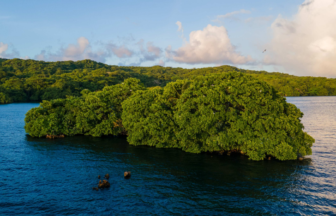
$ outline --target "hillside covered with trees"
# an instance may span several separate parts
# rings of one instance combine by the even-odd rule
[[[330,79],[322,77],[301,77],[280,73],[270,73],[263,71],[256,71],[240,69],[230,66],[226,66],[192,69],[188,69],[156,66],[150,67],[141,67],[108,65],[90,60],[54,62],[48,62],[31,60],[13,59],[0,59],[0,104],[16,102],[39,102],[43,100],[48,100],[60,98],[66,98],[66,96],[81,96],[80,92],[85,89],[92,91],[102,90],[105,86],[109,86],[121,83],[124,79],[133,77],[138,79],[147,87],[159,86],[164,87],[167,83],[181,79],[191,79],[197,76],[202,75],[221,74],[229,72],[241,72],[255,77],[266,82],[271,85],[278,91],[281,96],[329,96],[336,95],[336,79]]]
[[[315,140],[304,131],[300,118],[304,115],[295,105],[286,102],[285,98],[279,95],[272,86],[251,76],[236,72],[230,72],[217,75],[198,76],[191,79],[178,80],[169,83],[164,87],[154,87],[146,88],[139,79],[129,78],[118,84],[104,87],[101,91],[91,92],[87,90],[83,90],[80,97],[70,97],[48,101],[43,101],[39,106],[28,111],[25,120],[25,130],[31,137],[49,137],[83,135],[88,135],[98,137],[105,135],[127,135],[128,142],[133,145],[146,145],[161,148],[178,148],[191,153],[210,152],[238,152],[246,155],[253,160],[262,160],[270,156],[280,160],[292,160],[312,153],[311,147]]]

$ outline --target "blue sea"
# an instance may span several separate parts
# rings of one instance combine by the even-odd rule
[[[336,97],[288,97],[287,101],[296,105],[305,114],[302,120],[306,131],[315,138],[316,142],[313,147],[313,155],[305,157],[304,161],[250,161],[244,156],[224,156],[209,154],[190,154],[177,149],[161,149],[129,145],[124,137],[117,138],[109,137],[97,138],[82,136],[69,137],[54,140],[29,137],[23,129],[25,113],[30,109],[39,105],[35,103],[23,103],[0,105],[0,215],[336,215]],[[104,176],[107,172],[110,176],[111,188],[96,191],[91,188],[98,185],[98,175]],[[124,171],[131,171],[132,175],[130,179],[124,179],[123,175]]]

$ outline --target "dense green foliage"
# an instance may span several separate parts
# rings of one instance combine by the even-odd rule
[[[122,119],[124,127],[128,130],[128,140],[130,144],[137,145],[146,145],[158,147],[173,147],[180,148],[181,146],[176,136],[179,129],[179,127],[174,120],[174,115],[173,108],[174,100],[168,100],[176,95],[169,95],[166,90],[170,86],[174,86],[175,82],[171,82],[164,89],[157,87],[147,90],[139,91],[134,94],[134,97],[131,97],[122,103],[123,108]],[[185,81],[177,81],[177,83],[182,83]]]
[[[207,152],[236,151],[243,152],[253,160],[261,160],[268,156],[272,156],[280,160],[296,159],[298,155],[302,156],[311,154],[311,149],[314,139],[304,132],[300,119],[304,114],[292,104],[287,103],[285,98],[279,95],[273,87],[250,76],[235,72],[205,76],[200,76],[168,83],[165,87],[157,87],[145,88],[138,79],[132,78],[126,79],[123,83],[105,87],[102,91],[92,92],[83,89],[81,97],[70,97],[42,102],[40,107],[34,108],[27,113],[25,120],[26,124],[25,129],[32,136],[41,137],[47,135],[58,135],[63,134],[69,136],[79,134],[96,136],[109,135],[127,134],[129,143],[133,145],[146,145],[164,148],[179,148],[185,151],[194,153]]]
[[[69,136],[78,135],[80,134],[85,135],[99,136],[106,135],[116,135],[124,133],[124,129],[121,123],[121,102],[122,102],[136,91],[146,89],[137,79],[131,78],[120,84],[105,87],[102,91],[90,92],[88,90],[84,90],[81,97],[68,97],[65,99],[57,99],[49,101],[43,101],[38,108],[34,108],[27,112],[25,120],[26,123],[25,128],[26,132],[35,137],[40,137],[48,135],[59,135],[61,134]]]
[[[207,68],[191,69],[176,68],[156,66],[150,67],[131,67],[108,65],[89,60],[77,61],[49,62],[30,60],[13,59],[9,60],[4,59],[0,59],[0,104],[15,102],[21,102],[49,100],[53,99],[66,98],[66,96],[81,96],[80,92],[87,88],[90,92],[101,90],[106,86],[114,85],[122,82],[124,79],[133,77],[139,79],[147,87],[159,86],[164,87],[167,83],[181,79],[191,79],[197,76],[202,75],[220,74],[234,71],[249,74],[272,85],[282,96],[324,96],[336,95],[336,79],[329,79],[321,77],[299,77],[281,73],[270,73],[263,71],[256,71],[240,69],[229,66],[224,66]]]
[[[286,99],[277,94],[273,87],[264,82],[252,78],[241,73],[227,73],[222,75],[201,76],[191,80],[181,80],[170,83],[164,88],[156,88],[145,91],[139,91],[123,102],[123,111],[122,115],[123,125],[127,129],[129,143],[135,145],[146,145],[160,147],[177,147],[189,152],[197,153],[219,151],[242,151],[248,155],[251,160],[262,160],[268,155],[281,160],[297,159],[297,155],[303,155],[311,154],[311,147],[314,139],[304,132],[300,119],[304,114],[292,104],[286,103]]]

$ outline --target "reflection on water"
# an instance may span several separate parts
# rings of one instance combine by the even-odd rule
[[[114,138],[110,137],[96,138],[79,136],[56,140],[38,139],[26,136],[23,128],[25,112],[38,104],[14,104],[0,105],[0,214],[107,214],[150,214],[167,215],[171,214],[206,215],[237,214],[254,215],[309,214],[336,214],[335,150],[336,112],[333,108],[336,104],[336,97],[306,97],[304,98],[288,98],[289,102],[297,105],[305,114],[303,120],[306,131],[316,139],[312,155],[303,161],[263,161],[259,162],[249,161],[245,156],[218,156],[207,154],[192,154],[183,152],[177,149],[157,149],[149,147],[136,147],[128,145],[124,138]],[[111,189],[97,191],[91,190],[98,182],[97,175],[110,174]],[[129,169],[132,173],[131,179],[125,180],[122,173]]]

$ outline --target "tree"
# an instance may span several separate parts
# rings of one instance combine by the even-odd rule
[[[240,73],[227,73],[221,75],[201,76],[191,80],[181,80],[170,83],[163,89],[154,89],[138,92],[123,102],[123,123],[129,134],[128,141],[134,145],[147,145],[159,147],[178,147],[185,151],[194,153],[220,151],[243,151],[253,160],[261,160],[268,156],[272,156],[280,160],[296,159],[298,155],[302,156],[311,154],[311,147],[314,139],[304,132],[300,119],[304,114],[293,105],[286,102],[286,99],[277,94],[274,88],[266,83]]]
[[[57,99],[49,101],[43,101],[39,107],[29,110],[26,115],[25,121],[26,123],[25,128],[27,133],[34,137],[40,137],[48,135],[64,135],[71,136],[79,134],[99,137],[105,135],[116,135],[124,133],[124,128],[122,124],[121,117],[122,110],[121,103],[136,91],[145,89],[138,79],[131,78],[124,81],[123,83],[112,86],[105,87],[102,91],[94,92],[83,91],[83,97],[76,97],[70,96],[64,99]]]
[[[314,95],[319,96],[336,95],[336,79],[329,79],[322,77],[298,77],[291,75],[276,72],[270,73],[263,71],[255,71],[240,69],[230,66],[210,67],[206,68],[188,69],[156,66],[150,67],[132,67],[109,65],[99,63],[91,60],[54,62],[49,62],[30,60],[14,59],[6,60],[2,59],[0,62],[0,86],[12,102],[37,101],[48,100],[63,98],[67,96],[81,96],[80,92],[84,89],[95,91],[101,90],[106,86],[118,84],[129,78],[137,78],[147,87],[152,87],[156,86],[165,87],[167,83],[181,79],[193,79],[194,77],[207,75],[222,74],[235,71],[250,75],[271,85],[283,96],[307,96]]]

